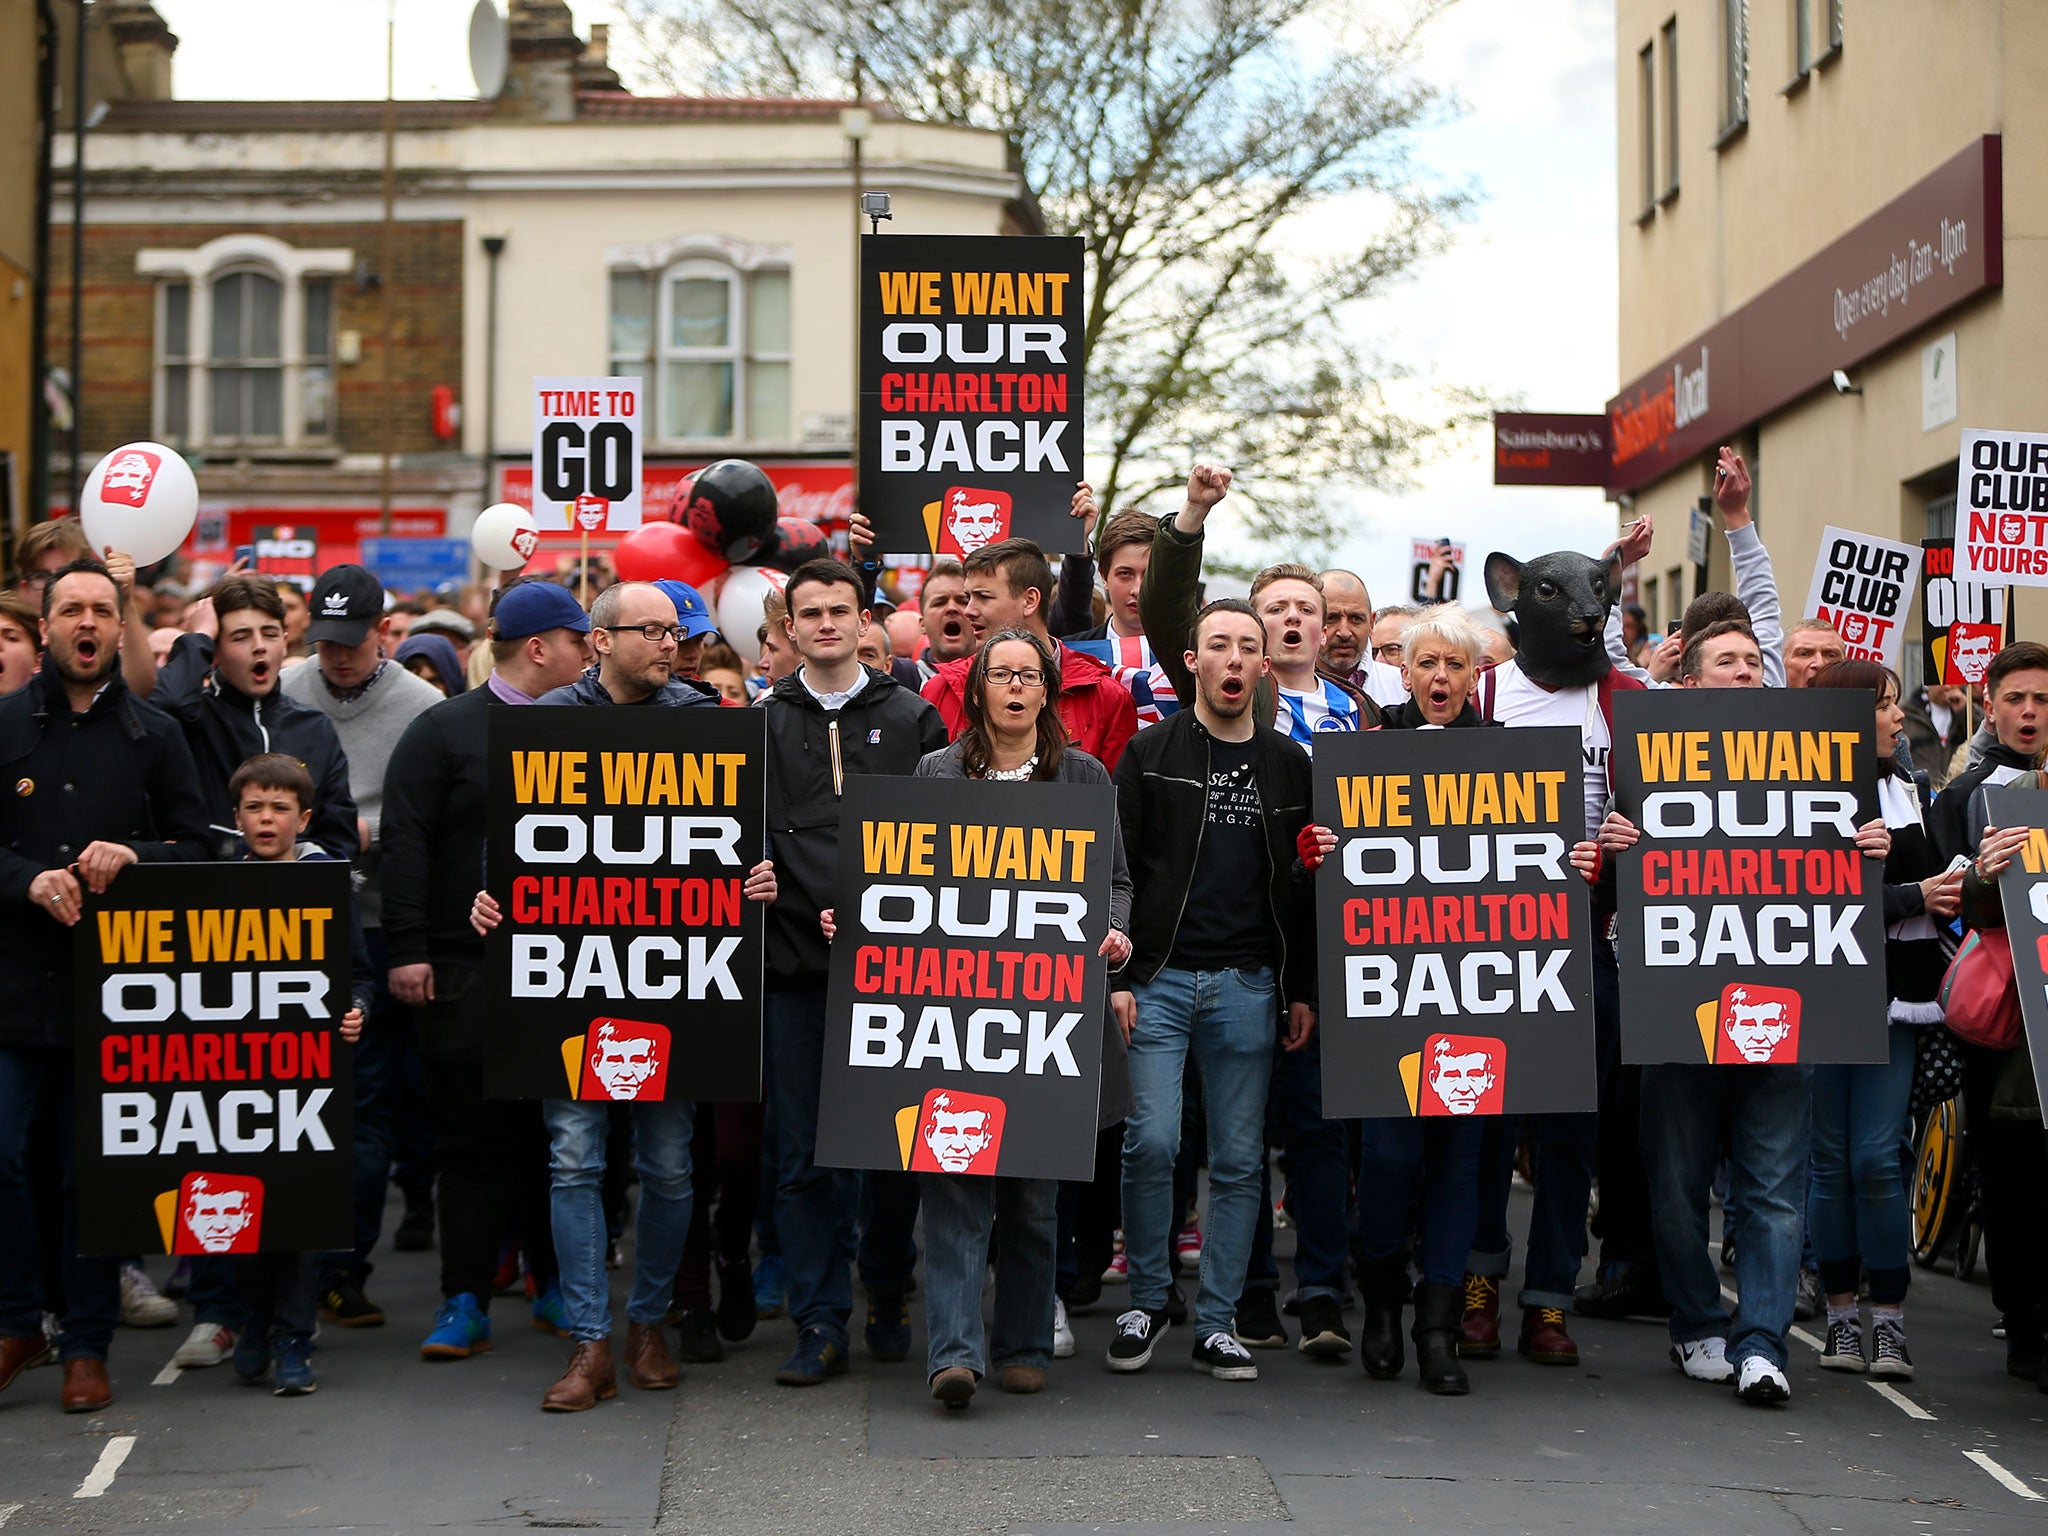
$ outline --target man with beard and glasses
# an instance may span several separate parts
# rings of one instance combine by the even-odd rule
[[[120,673],[125,597],[105,566],[86,558],[57,569],[43,588],[44,665],[27,686],[0,699],[0,760],[9,789],[0,800],[0,1090],[0,1295],[0,1389],[47,1351],[41,1327],[45,1239],[61,1243],[61,1403],[66,1412],[98,1412],[113,1401],[104,1363],[120,1307],[118,1259],[79,1256],[74,1168],[71,934],[87,892],[102,894],[130,863],[207,860],[213,852],[197,774],[182,733],[172,717],[132,697]],[[55,1126],[64,1169],[61,1232],[38,1234],[30,1165],[30,1127],[45,1114]]]

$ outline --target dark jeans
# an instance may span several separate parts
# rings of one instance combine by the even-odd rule
[[[0,1336],[40,1337],[45,1297],[43,1245],[55,1238],[61,1258],[61,1296],[55,1298],[60,1321],[58,1348],[60,1359],[105,1359],[120,1312],[119,1259],[80,1256],[78,1240],[73,1063],[69,1050],[40,1047],[0,1046],[0,1232],[7,1235],[0,1242]],[[59,1230],[38,1237],[35,1191],[31,1174],[30,1128],[41,1112],[51,1117],[60,1150],[62,1187]]]
[[[1358,1217],[1361,1252],[1369,1259],[1387,1258],[1404,1251],[1418,1173],[1423,1181],[1419,1212],[1419,1259],[1424,1282],[1455,1287],[1462,1281],[1477,1219],[1479,1161],[1484,1123],[1476,1118],[1433,1117],[1425,1119],[1367,1119],[1362,1121]]]
[[[862,1285],[867,1291],[902,1292],[908,1287],[918,1256],[914,1233],[921,1202],[920,1176],[897,1170],[870,1170],[861,1175],[861,1223],[856,1265]]]
[[[817,1167],[815,1157],[826,996],[823,991],[770,991],[765,996],[767,1123],[775,1135],[772,1156],[777,1172],[775,1224],[786,1273],[788,1311],[800,1334],[815,1327],[844,1350],[852,1302],[850,1266],[854,1250],[854,1224],[859,1204],[859,1176],[852,1171]]]
[[[273,1343],[292,1336],[309,1337],[314,1332],[316,1260],[312,1254],[286,1252],[255,1255],[233,1259],[240,1299],[250,1328],[265,1328],[267,1339]]]
[[[1071,1300],[1083,1274],[1100,1279],[1114,1256],[1114,1234],[1121,1221],[1121,1181],[1123,1124],[1119,1122],[1097,1134],[1094,1179],[1088,1182],[1062,1181],[1056,1201],[1058,1243],[1057,1290],[1063,1300]]]
[[[1642,1066],[1620,1061],[1618,964],[1611,945],[1597,937],[1593,946],[1599,1117],[1596,1150],[1599,1208],[1590,1223],[1590,1234],[1600,1242],[1600,1263],[1641,1265],[1654,1269],[1656,1260],[1646,1164],[1639,1139]]]
[[[714,1259],[721,1266],[748,1261],[761,1179],[762,1149],[762,1110],[760,1104],[738,1103],[698,1104],[691,1153],[695,1189],[691,1221],[674,1290],[675,1304],[688,1310],[711,1306],[710,1272]]]
[[[1587,1211],[1599,1149],[1599,1113],[1528,1115],[1521,1123],[1535,1135],[1535,1191],[1519,1306],[1572,1309],[1579,1268],[1587,1250]],[[1511,1241],[1505,1223],[1516,1148],[1517,1121],[1509,1117],[1491,1117],[1482,1129],[1477,1180],[1477,1222],[1467,1269],[1476,1274],[1502,1278],[1509,1272]],[[1617,965],[1611,945],[1597,940],[1592,947],[1597,1063],[1603,1082],[1613,1082],[1619,1065],[1619,990]],[[1623,1201],[1629,1198],[1626,1177],[1617,1175]],[[1623,1148],[1615,1142],[1610,1153],[1619,1163]],[[1642,1179],[1639,1153],[1633,1178]],[[1647,1200],[1641,1227],[1647,1236]],[[1603,1215],[1608,1191],[1603,1183]]]
[[[1983,1223],[1983,1245],[1993,1304],[2006,1321],[2009,1345],[2015,1336],[2039,1340],[2048,1326],[2048,1221],[2043,1221],[2043,1192],[2048,1189],[2048,1144],[2041,1124],[1990,1116],[1993,1089],[2012,1054],[1963,1045],[1965,1125],[1973,1163],[1979,1173]]]
[[[1306,1048],[1295,1052],[1276,1050],[1271,1093],[1285,1158],[1288,1212],[1296,1230],[1295,1274],[1299,1298],[1342,1297],[1348,1289],[1345,1275],[1350,1175],[1345,1123],[1323,1118],[1320,1039],[1314,1037]],[[1262,1199],[1245,1289],[1277,1287],[1278,1269],[1272,1255],[1273,1215],[1269,1173]]]
[[[360,1286],[374,1269],[369,1256],[379,1238],[397,1138],[397,1106],[403,1092],[403,1062],[412,1026],[409,1012],[390,995],[386,983],[388,950],[381,927],[364,929],[375,985],[372,1005],[351,1056],[353,1092],[353,1249],[331,1251],[318,1256],[322,1281],[343,1277]]]
[[[227,1256],[199,1255],[191,1259],[189,1288],[186,1299],[193,1309],[196,1322],[241,1329],[247,1320],[240,1275],[242,1260]],[[319,1265],[315,1259],[316,1279]]]
[[[418,1010],[421,1052],[437,1113],[435,1152],[438,1176],[442,1292],[445,1298],[467,1293],[488,1309],[500,1252],[508,1238],[518,1239],[540,1289],[554,1282],[557,1270],[551,1229],[548,1168],[549,1144],[538,1101],[485,1100],[483,1093],[484,1056],[495,1033],[481,974],[458,965],[434,966],[435,1000]]]

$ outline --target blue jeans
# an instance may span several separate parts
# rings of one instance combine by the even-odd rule
[[[1288,1211],[1296,1231],[1295,1276],[1301,1301],[1317,1297],[1341,1298],[1346,1294],[1347,1208],[1352,1183],[1344,1122],[1323,1118],[1320,1036],[1299,1052],[1278,1051],[1272,1086],[1286,1161]],[[1272,1216],[1269,1185],[1263,1194],[1245,1288],[1276,1287],[1279,1273],[1272,1257]]]
[[[105,1360],[119,1315],[119,1259],[79,1255],[75,1147],[75,1111],[72,1052],[61,1048],[0,1046],[0,1232],[7,1235],[0,1242],[0,1336],[40,1338],[45,1297],[43,1258],[45,1242],[59,1243],[62,1296],[50,1298],[60,1316],[59,1358]],[[45,1116],[58,1148],[61,1167],[61,1214],[57,1231],[39,1230],[36,1190],[31,1170],[32,1136]]]
[[[773,1223],[785,1268],[788,1311],[799,1333],[817,1328],[844,1350],[851,1307],[851,1274],[861,1179],[855,1171],[817,1167],[815,1157],[826,998],[824,991],[770,991],[766,993],[764,1010],[766,1115],[770,1159],[777,1173]]]
[[[197,1255],[191,1259],[189,1288],[186,1299],[193,1309],[195,1322],[239,1329],[246,1325],[247,1315],[239,1277],[241,1260],[226,1256]],[[316,1259],[316,1285],[318,1265]]]
[[[1572,1309],[1580,1266],[1587,1251],[1587,1213],[1599,1146],[1597,1113],[1530,1115],[1522,1122],[1535,1136],[1535,1188],[1519,1306]],[[1509,1116],[1489,1117],[1481,1132],[1477,1188],[1477,1223],[1467,1267],[1471,1273],[1500,1279],[1510,1271],[1511,1243],[1506,1224],[1516,1145],[1517,1121]],[[1597,939],[1593,946],[1593,983],[1598,1069],[1604,1082],[1616,1068],[1619,1008],[1618,968],[1611,945]]]
[[[1642,1143],[1650,1177],[1653,1226],[1665,1294],[1675,1307],[1668,1331],[1676,1344],[1724,1336],[1731,1362],[1760,1355],[1781,1369],[1786,1365],[1785,1336],[1791,1324],[1799,1269],[1811,1118],[1813,1069],[1804,1066],[1646,1065],[1642,1081]],[[1732,1331],[1709,1241],[1708,1199],[1725,1138],[1728,1149],[1729,1195],[1724,1211],[1733,1215],[1740,1322]]]
[[[1906,1134],[1916,1045],[1914,1028],[1893,1023],[1889,1030],[1890,1059],[1883,1064],[1817,1065],[1812,1069],[1813,1115],[1809,1228],[1825,1291],[1832,1296],[1856,1290],[1859,1264],[1869,1269],[1873,1305],[1895,1306],[1903,1301],[1909,1282],[1909,1219],[1900,1161],[1900,1145]]]
[[[1208,1121],[1209,1203],[1194,1321],[1199,1338],[1230,1331],[1244,1281],[1261,1194],[1265,1111],[1278,1023],[1279,993],[1270,968],[1195,972],[1164,968],[1150,982],[1134,986],[1137,1018],[1128,1053],[1136,1103],[1125,1133],[1123,1202],[1132,1307],[1163,1311],[1172,1274],[1173,1166],[1180,1142],[1182,1067],[1191,1053],[1200,1074]]]
[[[608,1341],[612,1330],[606,1262],[607,1232],[601,1197],[610,1102],[549,1100],[542,1105],[550,1140],[551,1222],[569,1335],[579,1341]],[[630,1323],[660,1323],[667,1312],[690,1223],[693,1193],[690,1153],[695,1107],[690,1101],[632,1103],[633,1156],[640,1190],[633,1276],[626,1311]]]
[[[1367,1258],[1386,1258],[1401,1252],[1407,1239],[1409,1217],[1418,1173],[1423,1181],[1419,1226],[1421,1271],[1426,1283],[1457,1287],[1462,1282],[1477,1220],[1479,1159],[1484,1123],[1478,1118],[1366,1119],[1361,1122],[1358,1224],[1361,1250]]]
[[[986,1278],[991,1228],[998,1228],[992,1352],[996,1369],[1014,1365],[1046,1368],[1052,1359],[1057,1182],[1049,1180],[926,1173],[916,1176],[922,1190],[926,1244],[924,1305],[928,1338],[928,1379],[949,1367],[966,1367],[979,1378],[987,1374],[981,1300]]]

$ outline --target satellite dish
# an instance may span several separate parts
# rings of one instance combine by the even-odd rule
[[[508,57],[507,24],[493,0],[477,0],[469,22],[469,61],[479,99],[494,100],[502,93],[506,82]]]

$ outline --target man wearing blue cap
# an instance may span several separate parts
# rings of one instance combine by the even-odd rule
[[[651,584],[673,601],[682,638],[678,643],[673,665],[674,674],[679,677],[697,678],[707,640],[718,633],[716,622],[706,601],[695,587],[675,579],[661,579]]]
[[[577,680],[589,659],[590,620],[568,589],[531,577],[500,589],[488,625],[495,667],[484,684],[428,709],[411,723],[392,753],[386,777],[383,827],[386,882],[384,917],[392,994],[417,1010],[422,1058],[434,1112],[444,1302],[421,1351],[428,1360],[460,1359],[490,1346],[487,1309],[504,1234],[516,1231],[535,1281],[534,1322],[547,1331],[566,1330],[551,1236],[546,1135],[539,1103],[484,1099],[483,1057],[490,1026],[482,1005],[484,944],[469,924],[469,906],[483,868],[487,797],[487,714],[493,708],[532,704],[542,695]]]

